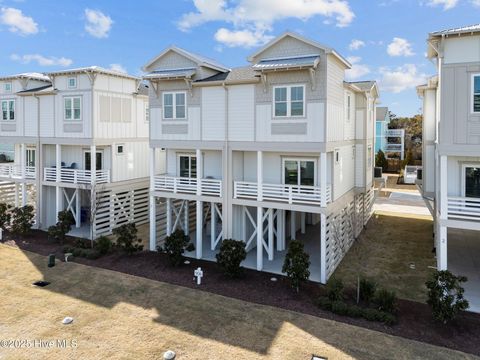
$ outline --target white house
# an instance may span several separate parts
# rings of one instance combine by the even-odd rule
[[[436,61],[437,75],[429,79],[428,83],[417,88],[419,94],[423,99],[424,122],[423,127],[423,176],[421,188],[435,219],[435,245],[437,257],[437,267],[442,270],[449,269],[471,275],[469,281],[480,283],[478,268],[472,268],[480,250],[479,236],[480,226],[480,25],[466,27],[429,33],[428,44],[428,57]],[[480,298],[480,291],[477,291],[477,303]]]
[[[74,216],[76,224],[71,234],[88,238],[108,233],[115,227],[129,221],[140,223],[148,221],[148,190],[149,186],[148,143],[148,98],[146,88],[137,77],[96,67],[88,67],[48,73],[44,75],[30,74],[0,78],[2,93],[1,98],[3,115],[0,124],[0,138],[2,143],[15,145],[15,162],[8,164],[0,164],[0,178],[2,185],[0,200],[12,202],[18,205],[29,202],[35,206],[37,227],[45,229],[56,222],[58,211],[69,209]],[[162,161],[159,157],[158,164],[161,168]]]
[[[325,283],[371,215],[375,111],[378,89],[374,82],[345,83],[345,70],[352,66],[333,49],[288,31],[251,55],[247,66],[230,69],[212,60],[173,46],[166,49],[144,66],[150,94],[151,197],[150,248],[154,251],[165,235],[182,227],[191,237],[196,246],[195,252],[188,255],[213,261],[223,238],[245,240],[248,253],[244,266],[272,272],[280,272],[289,239],[302,239],[311,256],[311,279]],[[160,148],[166,151],[166,169],[155,167]],[[166,232],[158,228],[159,213],[166,209]]]

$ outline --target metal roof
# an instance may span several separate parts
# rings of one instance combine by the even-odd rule
[[[30,72],[28,73],[23,73],[11,75],[0,77],[0,79],[6,80],[8,79],[12,79],[25,78],[35,80],[46,81],[50,81],[50,79],[45,74],[34,72]]]
[[[184,78],[188,78],[192,77],[195,73],[195,68],[179,68],[177,69],[170,69],[156,70],[144,76],[145,79],[171,79]]]
[[[480,24],[474,24],[476,25],[471,25],[462,27],[447,29],[434,32],[430,33],[431,38],[432,37],[444,35],[452,35],[456,34],[473,33],[480,32]]]
[[[140,78],[135,76],[130,75],[126,73],[112,70],[103,68],[98,66],[92,66],[88,67],[84,67],[71,69],[62,70],[54,72],[50,72],[46,74],[49,75],[59,75],[90,72],[95,72],[103,74],[117,76],[131,79],[140,80]]]
[[[252,64],[252,68],[256,70],[266,70],[285,69],[289,68],[312,67],[317,67],[319,60],[319,55],[307,55],[305,56],[299,56],[284,58],[268,59],[264,59],[253,65]]]
[[[219,81],[227,83],[244,82],[255,82],[260,80],[254,70],[251,66],[242,67],[234,68],[230,71],[226,73],[219,73],[204,79],[198,80],[194,83],[203,83],[214,82]]]
[[[50,84],[43,86],[17,92],[17,94],[37,93],[44,92],[48,92],[54,90],[51,84]]]

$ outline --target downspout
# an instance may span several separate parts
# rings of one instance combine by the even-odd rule
[[[231,189],[233,185],[232,179],[230,177],[230,165],[231,167],[229,156],[230,151],[228,138],[229,134],[229,123],[228,114],[229,110],[228,106],[229,98],[229,93],[228,88],[225,81],[221,84],[225,91],[225,116],[224,146],[223,177],[223,196],[225,197],[223,206],[225,206],[224,213],[224,222],[226,225],[223,230],[223,235],[224,239],[231,238],[232,236],[232,225],[230,219],[233,219],[233,216],[230,216],[233,209],[231,209],[231,195],[232,197]]]

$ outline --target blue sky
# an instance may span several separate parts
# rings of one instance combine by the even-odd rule
[[[94,65],[123,70],[139,75],[141,66],[167,46],[173,44],[215,59],[230,67],[245,65],[247,56],[266,41],[286,30],[294,31],[334,48],[355,65],[349,76],[353,80],[375,79],[380,83],[382,105],[389,106],[396,115],[408,116],[418,113],[421,105],[414,88],[436,70],[425,57],[427,33],[436,30],[478,23],[480,19],[480,0],[252,0],[100,1],[62,1],[60,7],[58,0],[0,0],[0,40],[2,51],[0,58],[1,75],[32,71],[46,72],[60,69]]]

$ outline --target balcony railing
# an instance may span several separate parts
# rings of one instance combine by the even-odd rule
[[[458,197],[448,197],[448,218],[451,219],[463,220],[476,221],[480,221],[480,198]]]
[[[222,181],[215,179],[203,179],[197,180],[197,178],[176,177],[160,175],[154,177],[154,191],[166,192],[190,194],[194,194],[206,196],[221,197],[222,195]],[[199,183],[201,187],[197,187]]]
[[[103,183],[110,183],[110,170],[96,170],[94,173],[90,170],[84,170],[64,168],[57,169],[57,168],[50,167],[44,169],[44,181],[57,182],[57,172],[60,171],[60,182],[66,183],[79,184],[92,184],[92,174],[95,173],[95,182],[100,184]]]
[[[36,170],[35,166],[26,166],[22,167],[21,165],[11,164],[0,164],[0,178],[13,179],[19,179],[36,180]]]
[[[403,137],[405,132],[404,129],[389,129],[385,131],[385,137]]]
[[[402,145],[403,144],[386,144],[385,147],[385,151],[388,152],[401,152],[403,148]]]
[[[261,189],[261,199],[265,201],[273,201],[284,202],[289,204],[310,205],[316,205],[321,206],[321,189],[317,186],[274,184],[269,184],[263,183]],[[259,191],[258,184],[254,182],[248,182],[238,181],[234,183],[234,198],[245,199],[252,199],[257,200],[259,197]],[[331,185],[327,183],[326,196],[326,200],[327,204],[331,202]]]

